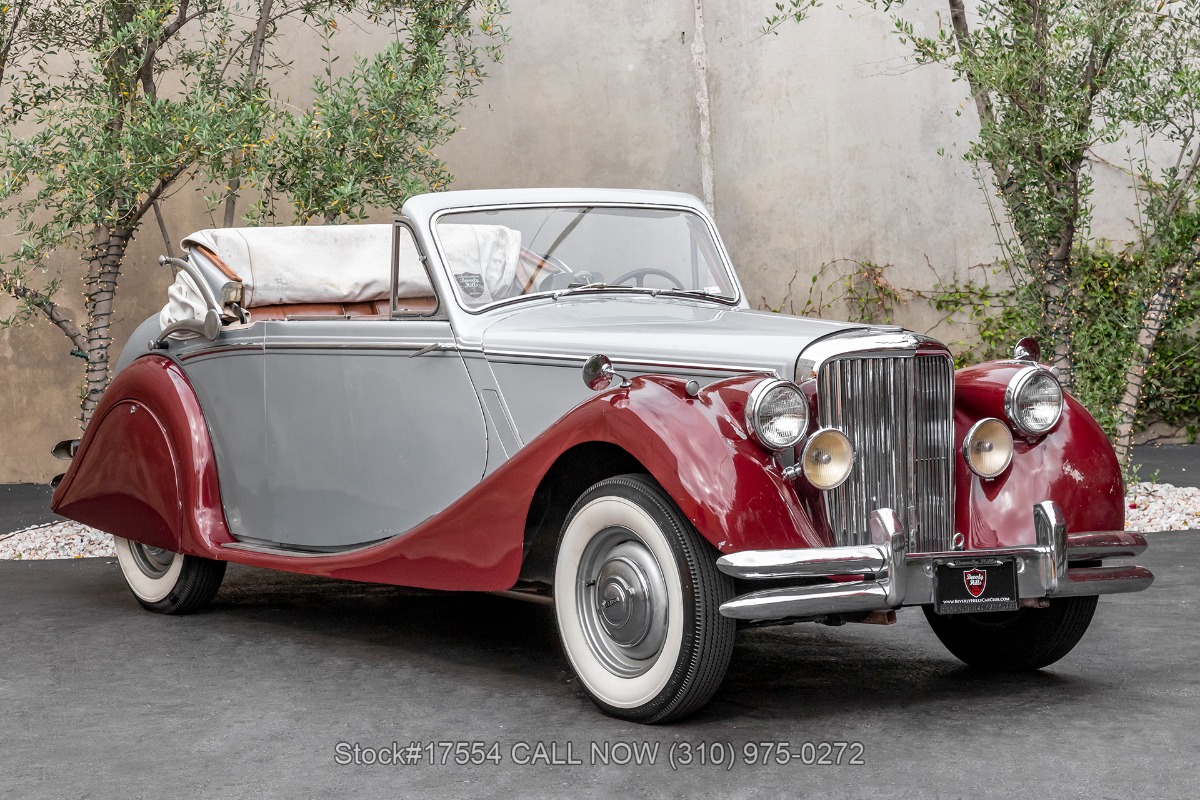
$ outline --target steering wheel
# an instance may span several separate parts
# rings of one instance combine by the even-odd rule
[[[681,281],[671,273],[663,269],[650,267],[631,270],[612,280],[609,285],[619,285],[628,280],[635,279],[635,286],[644,287],[644,277],[650,275],[659,276],[665,278],[673,284],[675,288],[681,289],[685,288]]]

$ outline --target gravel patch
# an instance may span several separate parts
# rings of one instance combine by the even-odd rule
[[[1158,484],[1146,482],[1138,482],[1127,488],[1126,530],[1139,532],[1181,530],[1200,530],[1200,488],[1190,487],[1179,487],[1168,484]]]
[[[0,560],[30,560],[63,559],[115,556],[112,536],[76,522],[65,521],[46,525],[36,526],[0,536]]]
[[[115,553],[111,536],[79,523],[68,521],[34,527],[0,536],[0,560],[29,560],[113,557]],[[1132,484],[1127,495],[1126,530],[1141,532],[1176,530],[1200,530],[1200,489],[1145,482]]]

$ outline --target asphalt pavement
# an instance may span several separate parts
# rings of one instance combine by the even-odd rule
[[[1064,660],[1040,673],[1002,677],[968,671],[944,650],[916,609],[901,610],[896,626],[794,626],[743,631],[725,685],[701,714],[675,725],[647,728],[600,716],[571,675],[558,646],[551,608],[497,596],[422,592],[232,567],[212,609],[188,617],[163,617],[139,609],[112,559],[0,563],[0,798],[33,798],[602,797],[1012,798],[1193,798],[1200,700],[1195,610],[1200,602],[1200,535],[1164,532],[1140,560],[1159,576],[1149,592],[1104,598],[1086,638]],[[407,765],[364,764],[394,747]]]

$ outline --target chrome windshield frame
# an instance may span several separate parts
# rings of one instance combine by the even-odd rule
[[[712,302],[731,307],[738,307],[743,301],[743,291],[728,253],[711,216],[692,206],[672,203],[603,200],[598,201],[580,200],[518,202],[469,205],[439,209],[429,219],[429,232],[439,264],[457,308],[468,314],[475,316],[526,301],[554,301],[564,290],[541,291],[503,299],[475,307],[466,306],[453,288],[453,281],[447,269],[445,256],[438,230],[440,219],[448,215],[493,211],[547,208],[553,209],[590,208],[621,208],[672,211],[693,214],[704,223],[727,279],[734,292],[732,297],[714,295],[705,297],[674,294],[665,289],[656,293],[643,287],[631,287],[640,296],[656,297],[660,295],[674,298]],[[626,287],[606,287],[596,287],[592,293],[612,292],[623,293]]]

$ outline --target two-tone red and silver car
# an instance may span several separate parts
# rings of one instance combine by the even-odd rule
[[[948,650],[971,666],[1008,670],[1037,670],[1067,655],[1088,628],[1100,594],[1144,590],[1154,578],[1143,567],[1107,564],[1145,549],[1143,537],[1125,532],[1121,473],[1106,436],[1025,341],[1013,358],[956,371],[943,343],[899,328],[791,317],[751,310],[711,218],[695,197],[659,191],[541,190],[443,192],[413,197],[393,224],[207,230],[189,236],[162,314],[144,322],[122,353],[117,374],[81,441],[59,446],[72,462],[53,499],[56,512],[114,534],[124,578],[143,607],[166,614],[196,610],[214,599],[228,562],[344,579],[447,590],[504,591],[553,600],[563,648],[582,684],[605,713],[646,723],[677,719],[705,705],[723,680],[739,624],[892,622],[899,607],[919,606]]]

